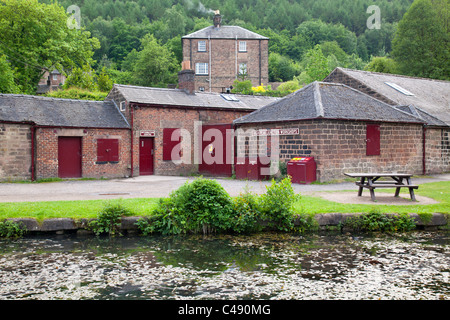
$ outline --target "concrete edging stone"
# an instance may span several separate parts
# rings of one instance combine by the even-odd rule
[[[89,222],[95,219],[82,219],[78,220],[69,218],[56,218],[46,219],[39,223],[35,218],[9,218],[4,221],[13,221],[17,223],[21,223],[26,231],[37,232],[62,232],[66,231],[70,232],[77,231],[87,231]],[[314,216],[320,228],[338,226],[346,221],[345,220],[351,217],[361,215],[360,213],[328,213],[324,214],[318,214]],[[449,216],[441,213],[433,213],[430,219],[423,221],[419,215],[415,213],[409,214],[415,221],[417,227],[434,228],[447,225],[448,223],[447,218]],[[138,229],[135,223],[142,217],[136,216],[131,217],[121,217],[121,231],[132,232],[136,232]]]

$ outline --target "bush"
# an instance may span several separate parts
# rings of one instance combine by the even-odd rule
[[[277,227],[280,230],[287,231],[292,229],[294,225],[293,222],[293,205],[298,196],[295,193],[292,187],[290,178],[288,177],[277,183],[273,179],[271,185],[267,187],[267,192],[261,196],[260,203],[260,208],[263,218],[268,220],[270,225]]]
[[[258,195],[245,191],[247,192],[242,193],[237,197],[233,201],[233,231],[239,233],[243,233],[260,231],[262,230],[261,217],[261,212],[259,206],[259,199]]]
[[[357,217],[353,217],[349,219],[345,222],[345,225],[357,231],[382,232],[394,232],[398,231],[402,232],[414,230],[415,226],[414,219],[407,214],[389,215],[384,214],[377,212],[372,212],[363,214]]]
[[[16,222],[7,220],[8,221],[0,222],[0,238],[18,238],[23,236],[26,232],[26,230],[20,226],[20,224]]]
[[[109,234],[111,236],[115,236],[116,234],[120,234],[119,229],[121,225],[121,217],[126,216],[131,216],[132,214],[129,210],[124,207],[119,203],[107,203],[103,209],[98,215],[97,220],[94,220],[89,223],[89,228],[97,235],[105,233]]]
[[[208,179],[198,178],[191,183],[187,182],[177,190],[171,193],[169,198],[161,200],[158,207],[155,211],[155,215],[151,220],[152,226],[147,226],[142,220],[139,224],[144,233],[155,232],[160,232],[164,234],[197,233],[201,232],[205,234],[224,231],[229,229],[232,225],[232,217],[233,203],[231,198],[223,188],[217,181]]]

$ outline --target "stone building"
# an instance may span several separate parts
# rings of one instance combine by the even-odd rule
[[[426,119],[387,104],[366,94],[342,84],[319,82],[315,82],[280,100],[270,104],[248,115],[234,121],[235,128],[245,131],[253,130],[253,134],[242,135],[240,139],[253,139],[254,143],[237,143],[243,149],[237,152],[251,158],[263,154],[268,150],[273,151],[274,146],[271,140],[275,132],[279,141],[278,160],[286,162],[295,157],[314,157],[317,167],[317,180],[324,181],[343,179],[343,172],[405,172],[422,175],[424,161],[428,161],[431,155],[423,153],[424,124],[440,122],[430,115]],[[267,155],[273,158],[273,154]],[[268,140],[267,135],[271,136]]]
[[[375,98],[421,119],[425,122],[423,126],[423,155],[422,174],[428,174],[450,172],[450,82],[439,80],[363,71],[341,68],[337,68],[324,79],[325,82],[341,83],[367,94]]]
[[[103,102],[49,98],[36,96],[0,94],[0,180],[12,180],[37,179],[58,177],[65,178],[78,178],[125,177],[130,175],[129,162],[130,128],[126,120],[120,113],[112,102]]]
[[[205,28],[182,37],[183,57],[185,68],[194,70],[196,75],[195,86],[195,91],[216,92],[226,92],[232,88],[234,80],[239,79],[251,80],[253,86],[258,86],[262,84],[267,85],[269,80],[268,73],[268,38],[260,35],[238,26],[230,26],[222,25],[222,19],[220,14],[216,13],[214,17],[214,25]]]

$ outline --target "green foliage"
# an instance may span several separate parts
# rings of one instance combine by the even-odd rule
[[[248,94],[252,94],[252,84],[251,80],[247,80],[243,81],[236,80],[233,82],[233,86],[232,93]]]
[[[13,221],[7,220],[6,221],[0,222],[0,238],[19,238],[23,236],[26,232],[26,228],[25,230],[19,223]]]
[[[396,61],[390,58],[386,57],[372,57],[371,61],[369,63],[364,69],[364,70],[374,72],[388,73],[392,74],[396,74],[399,72],[398,67]]]
[[[231,198],[217,181],[208,179],[198,178],[190,183],[186,182],[183,186],[171,193],[170,197],[162,200],[155,212],[155,217],[152,221],[152,227],[145,229],[147,233],[152,231],[164,234],[197,233],[209,234],[209,233],[225,231],[231,227],[231,219],[233,203]],[[146,223],[141,222],[141,227]]]
[[[89,222],[89,228],[97,235],[106,233],[110,236],[114,236],[119,233],[119,229],[121,225],[121,218],[124,216],[129,216],[133,214],[121,204],[117,202],[109,202],[99,213],[97,219]]]
[[[95,71],[87,64],[83,64],[82,68],[74,67],[67,78],[64,84],[63,88],[66,89],[73,87],[84,89],[92,91],[96,91],[97,88],[95,80]]]
[[[107,72],[105,67],[103,67],[100,73],[97,77],[97,82],[98,90],[101,92],[108,92],[112,89],[113,85],[113,82],[109,76]]]
[[[291,80],[300,73],[299,66],[291,59],[287,57],[274,52],[269,53],[269,81],[274,82],[282,82]]]
[[[415,0],[410,8],[399,23],[397,32],[393,41],[393,53],[394,59],[398,62],[401,72],[408,75],[422,77],[441,79],[446,80],[450,79],[450,49],[449,45],[450,41],[450,31],[449,27],[450,13],[448,0]]]
[[[378,212],[369,212],[371,213],[366,213],[359,216],[350,218],[345,221],[344,225],[349,227],[354,230],[358,231],[381,232],[403,232],[410,231],[415,229],[415,224],[414,219],[405,213],[401,214],[391,214],[389,215]]]
[[[260,204],[260,208],[263,218],[269,221],[270,225],[287,232],[293,228],[293,216],[294,212],[293,207],[294,203],[298,200],[298,195],[296,195],[292,187],[290,178],[288,177],[278,183],[273,179],[271,185],[266,187],[267,190],[265,194],[261,195]]]
[[[16,75],[16,83],[24,93],[35,93],[38,83],[44,72],[43,68],[49,69],[55,67],[60,70],[65,69],[70,69],[77,65],[91,62],[94,51],[99,48],[99,42],[96,38],[92,38],[90,33],[81,28],[69,28],[67,24],[69,15],[64,8],[56,2],[48,4],[40,3],[36,0],[0,0],[0,50],[6,55]]]
[[[261,220],[262,216],[259,205],[259,196],[248,191],[245,191],[238,196],[233,199],[233,210],[234,214],[233,219],[233,231],[237,233],[245,233],[261,231],[262,227]]]
[[[0,76],[1,74],[0,81],[0,93],[19,93],[19,88],[15,83],[14,77],[14,73],[9,62],[8,63],[7,58],[4,54],[3,56],[0,52]]]
[[[69,88],[62,90],[52,91],[46,94],[46,96],[55,98],[72,99],[88,100],[95,101],[103,101],[106,97],[108,93],[106,92],[97,92],[99,91],[93,92],[88,90],[76,88]]]

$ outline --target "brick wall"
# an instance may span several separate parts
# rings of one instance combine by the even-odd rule
[[[38,128],[36,131],[36,179],[58,177],[58,137],[67,136],[82,137],[82,177],[89,178],[103,178],[126,177],[130,175],[130,131],[125,129],[70,129]],[[97,163],[97,139],[119,139],[119,163]]]
[[[139,175],[139,135],[141,130],[155,130],[154,147],[154,174],[159,175],[185,175],[198,172],[198,165],[194,163],[195,156],[194,153],[194,135],[198,132],[194,127],[194,123],[200,121],[204,124],[231,124],[233,120],[239,118],[249,112],[234,111],[232,110],[228,111],[184,108],[150,107],[143,106],[135,108],[134,115],[134,129],[133,142],[134,140],[133,155],[134,175]],[[190,163],[176,164],[171,161],[163,161],[163,128],[178,128],[187,130],[189,132],[191,145]]]
[[[299,128],[300,135],[293,135],[279,136],[280,160],[285,162],[295,157],[302,156],[310,156],[315,158],[317,165],[317,179],[322,182],[337,179],[344,179],[343,172],[406,172],[416,174],[422,174],[422,126],[414,125],[382,123],[380,127],[380,140],[381,154],[377,156],[366,156],[366,127],[367,123],[354,121],[320,120],[312,120],[308,121],[275,124],[264,124],[257,126],[244,125],[240,128],[247,129],[251,128],[262,129],[289,128]],[[248,146],[245,146],[247,156],[249,152]],[[264,149],[264,142],[260,145]]]
[[[12,124],[0,123],[0,181],[21,180],[31,179],[31,136],[30,125],[18,124]]]
[[[211,43],[211,64],[208,71],[211,72],[211,91],[216,92],[222,92],[223,88],[227,88],[232,85],[238,73],[240,63],[247,63],[247,79],[252,81],[253,86],[257,86],[261,84],[268,85],[268,40],[255,40],[241,39],[247,42],[247,52],[240,52],[236,50],[240,40],[228,39],[211,39],[210,42],[206,39],[183,39],[183,61],[191,61],[191,68],[195,70],[195,63],[209,63],[210,55],[210,45]],[[209,91],[210,86],[209,79],[209,75],[196,75],[195,88],[198,92],[200,87],[204,87],[205,91]],[[206,41],[206,52],[198,52],[198,41]]]

